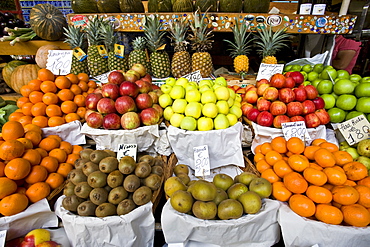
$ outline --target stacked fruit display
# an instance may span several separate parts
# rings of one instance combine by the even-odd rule
[[[10,115],[9,119],[18,121],[24,125],[31,123],[36,125],[41,128],[48,127],[54,127],[77,120],[83,121],[86,112],[85,105],[85,97],[96,88],[96,83],[93,81],[89,81],[89,75],[81,73],[77,75],[71,74],[64,76],[56,76],[50,71],[46,69],[40,69],[38,72],[38,79],[30,80],[28,84],[21,87],[20,92],[23,97],[19,98],[17,101],[17,105],[20,109],[20,110]]]
[[[296,137],[292,137],[287,141],[282,137],[276,137],[271,142],[267,142],[256,147],[254,159],[256,167],[261,174],[261,177],[266,179],[272,183],[272,196],[279,201],[288,202],[289,207],[297,214],[304,217],[309,217],[329,224],[333,224],[337,225],[341,224],[362,227],[369,225],[370,221],[370,179],[367,168],[361,163],[353,160],[352,156],[348,152],[339,150],[338,146],[323,139],[315,139],[310,146],[306,146],[302,140]]]
[[[115,152],[108,150],[100,150],[84,149],[81,153],[81,158],[75,163],[75,169],[70,172],[68,176],[68,182],[64,190],[65,197],[62,202],[63,207],[68,210],[81,216],[93,216],[102,217],[114,215],[123,215],[128,213],[137,207],[145,204],[152,200],[154,193],[161,187],[163,171],[163,160],[159,157],[153,157],[149,155],[142,155],[137,162],[130,156],[125,156],[118,161]]]
[[[68,174],[73,168],[75,161],[80,157],[79,152],[82,148],[76,145],[72,145],[66,141],[62,141],[60,137],[56,135],[50,135],[47,137],[42,137],[41,128],[33,124],[28,124],[23,127],[18,121],[9,121],[3,125],[1,136],[0,155],[0,200],[0,213],[5,216],[15,215],[28,207],[29,203],[34,203],[49,196],[50,192],[63,184]]]
[[[45,229],[34,229],[26,234],[24,237],[20,237],[6,242],[5,246],[10,247],[18,247],[16,246],[23,247],[60,247],[61,245],[51,239],[51,234],[49,230]]]
[[[304,77],[300,72],[295,71],[289,72],[284,75],[279,73],[272,76],[270,80],[263,79],[258,81],[256,85],[248,85],[243,99],[241,108],[244,116],[262,126],[280,128],[282,123],[298,121],[304,121],[308,128],[314,128],[329,123],[330,118],[327,112],[324,108],[325,104],[322,98],[318,96],[318,91],[313,85],[303,85]]]
[[[165,181],[164,188],[166,194],[170,199],[171,206],[179,212],[192,214],[196,217],[202,219],[219,219],[224,220],[240,218],[244,214],[255,214],[259,212],[262,206],[263,199],[270,196],[272,189],[271,183],[263,178],[258,178],[255,174],[247,172],[242,173],[233,178],[226,174],[221,173],[214,176],[213,181],[209,182],[205,180],[191,180],[188,175],[189,170],[186,165],[180,164],[174,168],[174,176],[169,178]]]
[[[86,106],[87,110],[86,117],[86,122],[88,126],[93,128],[116,129],[123,129],[128,130],[135,129],[143,125],[151,125],[158,124],[163,114],[163,109],[158,103],[158,99],[162,92],[158,87],[152,84],[150,75],[146,73],[145,67],[140,64],[135,64],[132,68],[125,73],[118,71],[113,71],[109,74],[108,79],[109,83],[102,86],[100,90],[94,93],[90,93],[86,98]]]
[[[363,140],[358,143],[351,146],[345,141],[341,142],[339,148],[340,150],[348,152],[351,155],[354,160],[359,162],[365,165],[369,172],[369,176],[370,174],[370,151],[369,153],[370,147],[370,140],[368,139],[364,139],[366,140]]]
[[[167,79],[165,84],[161,85],[162,94],[159,98],[159,104],[164,110],[164,117],[172,126],[191,131],[197,130],[204,131],[216,129],[225,129],[237,123],[242,114],[240,107],[241,97],[231,89],[227,87],[227,83],[224,77],[219,77],[214,80],[202,80],[198,83],[194,82],[190,82],[185,78],[176,79],[172,78]]]

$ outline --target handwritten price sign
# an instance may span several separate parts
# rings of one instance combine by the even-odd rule
[[[125,156],[129,156],[133,158],[136,162],[137,146],[137,144],[119,144],[118,149],[117,155],[117,159],[119,160],[123,157]]]
[[[49,70],[55,75],[66,75],[70,73],[72,60],[73,50],[49,50],[46,67]]]
[[[210,164],[209,157],[208,146],[207,145],[203,145],[203,146],[194,147],[193,149],[194,153],[195,169],[195,176],[205,176],[210,175]]]
[[[110,82],[108,80],[108,75],[109,75],[111,71],[94,77],[97,81],[103,84]]]
[[[304,141],[306,141],[311,140],[311,139],[307,131],[307,129],[304,121],[299,121],[295,122],[292,122],[282,123],[282,128],[284,136],[285,139],[288,140],[292,137],[297,137]]]
[[[198,83],[202,80],[202,76],[201,75],[200,70],[197,70],[197,71],[190,73],[182,77],[188,79],[188,81],[193,81]]]
[[[356,144],[362,140],[370,138],[370,124],[368,120],[366,119],[364,115],[361,115],[356,117],[342,123],[338,124],[338,128],[341,133],[348,143],[350,145]]]
[[[269,64],[261,63],[259,68],[256,80],[258,81],[262,79],[267,79],[268,81],[271,77],[273,75],[277,73],[282,73],[284,66],[284,64]]]
[[[0,246],[5,246],[5,245],[7,230],[4,230],[0,231]]]

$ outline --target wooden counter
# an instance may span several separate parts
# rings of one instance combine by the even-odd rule
[[[51,44],[59,46],[62,49],[70,49],[70,46],[62,41],[57,41],[35,40],[31,40],[33,41],[21,42],[17,43],[13,46],[10,45],[10,41],[8,41],[0,42],[0,55],[35,55],[37,51],[38,48],[44,45]]]

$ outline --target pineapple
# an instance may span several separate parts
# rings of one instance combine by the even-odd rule
[[[108,51],[108,67],[109,71],[117,70],[121,70],[126,71],[127,69],[127,60],[124,56],[122,57],[115,54],[115,44],[118,44],[119,42],[117,35],[115,34],[113,25],[110,23],[108,23],[102,27],[102,31],[104,38],[104,42],[105,46]]]
[[[262,63],[273,64],[277,64],[277,60],[275,56],[276,52],[283,48],[284,46],[287,47],[289,46],[284,42],[286,42],[290,41],[287,39],[291,36],[290,35],[285,33],[286,29],[284,28],[279,30],[275,32],[273,32],[271,26],[267,29],[268,28],[262,29],[263,30],[258,29],[258,33],[256,34],[257,38],[256,44],[258,48],[258,54],[259,52],[262,56]]]
[[[168,53],[164,50],[165,44],[163,37],[165,34],[165,32],[160,30],[162,27],[162,23],[155,14],[151,16],[146,16],[144,26],[144,34],[146,38],[148,47],[151,52],[150,57],[150,64],[153,76],[157,78],[164,78],[169,76],[171,71],[170,70],[171,66],[170,65],[170,61]]]
[[[206,51],[212,48],[212,44],[213,40],[210,39],[213,37],[212,29],[208,27],[207,23],[205,23],[205,19],[207,12],[202,15],[198,10],[193,14],[193,20],[190,24],[191,29],[193,33],[189,35],[189,40],[191,41],[191,45],[192,49],[196,51],[192,56],[192,71],[200,70],[201,75],[204,79],[204,77],[209,77],[213,69],[213,65],[211,55]]]
[[[89,71],[91,76],[95,76],[103,74],[109,71],[107,58],[100,55],[99,50],[102,51],[101,46],[98,46],[103,44],[102,27],[108,21],[104,21],[101,17],[96,16],[91,20],[89,21],[86,27],[86,32],[89,46],[87,52],[87,59]]]
[[[186,40],[186,33],[188,29],[188,26],[185,18],[178,21],[169,22],[169,26],[171,35],[171,40],[173,41],[172,45],[174,45],[174,50],[175,52],[172,59],[171,68],[172,75],[177,78],[178,78],[190,73],[192,71],[191,64],[191,58],[189,53],[187,49],[188,42]]]
[[[150,71],[150,67],[149,60],[147,57],[147,54],[145,49],[146,45],[146,40],[144,37],[140,36],[137,37],[132,41],[133,51],[131,51],[128,57],[128,68],[131,68],[135,63],[141,64],[145,67],[148,72]]]
[[[234,43],[228,40],[223,40],[230,44],[231,48],[229,49],[231,57],[234,58],[234,67],[235,71],[241,75],[242,79],[249,69],[249,59],[247,55],[250,50],[250,46],[249,44],[252,40],[253,39],[248,40],[249,37],[251,33],[247,32],[248,26],[244,23],[238,24],[237,20],[236,19],[235,24],[235,25],[231,28],[234,35]]]
[[[75,51],[75,54],[78,54],[79,50],[78,48],[80,48],[83,52],[87,52],[86,51],[87,46],[85,33],[83,32],[82,31],[80,27],[76,27],[72,25],[69,25],[68,28],[64,28],[66,38],[64,42],[69,44],[71,48]],[[81,53],[82,57],[78,59],[74,54],[72,57],[71,70],[70,72],[74,74],[83,73],[89,74],[88,65],[86,57],[82,55]]]

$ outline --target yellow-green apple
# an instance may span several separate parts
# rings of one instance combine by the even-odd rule
[[[229,106],[230,107],[234,105],[234,99],[230,97],[227,101],[227,102]]]
[[[177,99],[173,101],[172,108],[175,113],[181,113],[181,114],[185,113],[185,109],[188,103],[185,99]]]
[[[303,107],[301,102],[295,101],[293,102],[291,102],[287,104],[287,115],[290,117],[301,115],[303,114]]]
[[[186,92],[185,99],[189,102],[200,102],[201,98],[201,93],[197,90],[199,89],[191,89]]]
[[[185,87],[188,83],[189,82],[188,79],[182,77],[178,79],[177,79],[175,83],[175,85],[180,85],[184,87],[185,89]]]
[[[319,126],[320,124],[320,120],[316,114],[314,113],[310,113],[305,116],[305,120],[307,128],[315,128]]]
[[[234,101],[237,102],[241,102],[243,98],[240,94],[236,93]]]
[[[200,117],[197,121],[197,127],[199,131],[205,131],[212,130],[214,127],[213,119],[208,117]]]
[[[260,115],[259,113],[256,120],[258,122],[256,123],[262,126],[268,127],[272,126],[274,117],[273,116],[269,111],[262,111],[264,112],[260,112]]]
[[[178,126],[179,128],[182,120],[185,116],[182,114],[178,113],[174,113],[171,117],[170,120],[170,124],[173,126],[178,128]]]
[[[139,94],[139,88],[137,84],[133,82],[125,81],[120,84],[119,89],[120,95],[125,96],[130,96],[134,98]]]
[[[159,104],[162,108],[166,108],[168,106],[172,105],[173,101],[169,94],[165,93],[161,95],[158,100]]]
[[[277,101],[272,102],[269,109],[270,113],[275,116],[280,115],[282,115],[286,113],[287,112],[287,108],[286,104],[282,102],[277,100]]]
[[[215,84],[217,84],[221,85],[225,87],[227,86],[227,82],[225,78],[223,77],[217,77],[214,81]]]
[[[241,108],[233,105],[233,106],[230,107],[229,112],[229,113],[233,114],[238,118],[240,118],[242,116],[242,112]]]
[[[199,86],[199,91],[201,94],[205,92],[206,91],[213,91],[213,90],[210,86],[206,85],[201,85],[203,86]]]
[[[138,113],[134,112],[128,112],[124,114],[123,114],[121,118],[121,125],[123,129],[128,130],[135,129],[139,127],[141,123],[140,121],[140,117],[139,117]]]
[[[238,121],[238,117],[235,115],[231,113],[230,113],[225,116],[228,118],[230,126],[231,126],[235,125]]]
[[[235,91],[230,88],[228,88],[230,96],[229,97],[233,99],[235,99],[236,94]]]
[[[172,86],[168,84],[162,84],[160,87],[161,91],[166,94],[169,94],[171,92],[172,88]]]
[[[218,108],[215,103],[207,103],[203,105],[202,109],[202,113],[205,117],[214,118],[217,116],[218,112]]]
[[[268,100],[273,101],[277,99],[279,95],[278,89],[274,87],[268,87],[264,92],[263,97]]]
[[[170,77],[165,80],[165,84],[172,86],[174,86],[176,83],[176,79],[172,77]]]
[[[216,96],[217,100],[226,100],[226,101],[230,98],[230,94],[228,88],[223,86],[221,86],[217,88],[214,91],[214,92]]]
[[[215,119],[214,117],[214,127],[216,130],[225,129],[229,127],[230,125],[229,121],[225,114],[219,113],[216,117]]]
[[[207,86],[212,87],[213,86],[213,82],[210,80],[201,80],[199,83],[199,87],[200,87],[204,85],[209,85]]]
[[[185,88],[183,86],[179,85],[174,85],[171,90],[170,93],[169,93],[172,99],[181,99],[185,97]]]
[[[180,128],[186,130],[193,131],[197,129],[197,120],[194,118],[189,116],[185,116],[181,121],[180,126]]]
[[[202,105],[198,102],[190,102],[186,105],[185,110],[185,116],[189,116],[194,118],[197,119],[201,116],[202,112]]]
[[[152,107],[153,103],[153,101],[151,97],[146,93],[141,93],[135,98],[135,102],[138,109],[142,110],[147,108]]]
[[[275,116],[273,122],[273,126],[276,128],[282,128],[282,123],[289,122],[290,122],[290,118],[288,116],[284,115],[277,115],[279,116]]]
[[[212,91],[210,90],[206,90],[208,91],[202,92],[201,97],[201,102],[202,104],[211,103],[216,103],[217,99],[216,94]]]
[[[172,110],[172,106],[168,106],[164,109],[163,113],[163,117],[164,115],[165,120],[170,121],[171,118],[174,113],[173,108]]]
[[[283,89],[279,89],[279,100],[286,104],[287,104],[295,100],[295,95],[292,89],[290,88],[281,88]]]
[[[302,102],[303,110],[303,115],[305,115],[315,112],[315,104],[310,100],[306,100]]]
[[[262,97],[259,97],[257,100],[257,105],[256,105],[258,110],[261,111],[268,111],[270,108],[271,102]]]
[[[218,109],[218,113],[221,113],[225,115],[229,113],[229,109],[230,109],[228,104],[227,101],[221,100],[219,101],[217,101],[216,105]]]

